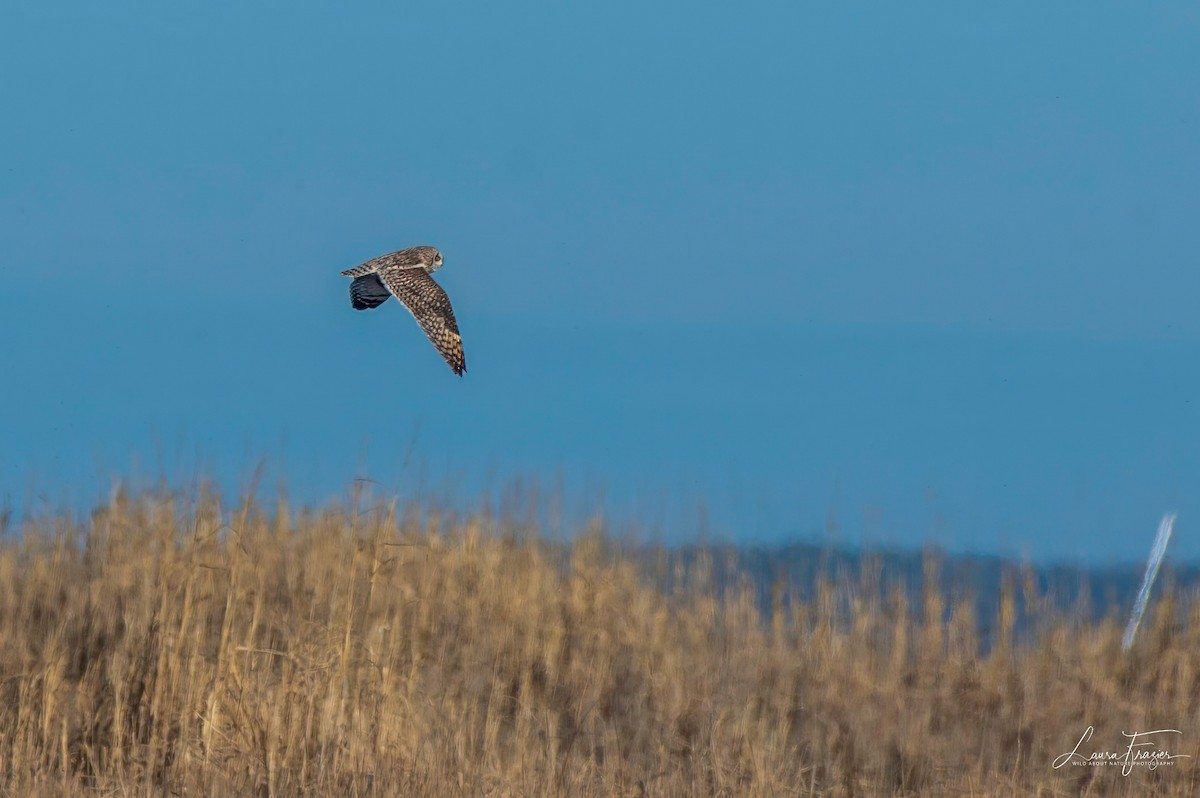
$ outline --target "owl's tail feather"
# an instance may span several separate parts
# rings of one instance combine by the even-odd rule
[[[350,269],[340,272],[344,276],[357,277],[377,271],[378,265],[374,260],[359,265]]]

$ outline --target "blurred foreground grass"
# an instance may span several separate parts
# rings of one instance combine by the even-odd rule
[[[1200,617],[1195,606],[1169,597],[1155,604],[1134,650],[1123,655],[1116,622],[1094,623],[1048,610],[1030,643],[1012,635],[1016,586],[1001,597],[996,637],[981,654],[979,624],[967,599],[952,606],[934,589],[913,603],[901,592],[857,591],[853,580],[826,583],[805,603],[782,601],[764,616],[750,584],[715,590],[701,560],[684,569],[671,555],[625,557],[597,528],[564,545],[543,542],[510,518],[440,516],[429,508],[329,509],[290,517],[285,507],[222,508],[217,497],[119,496],[85,522],[51,516],[8,531],[0,543],[0,790],[9,795],[861,795],[1196,795],[1200,789]],[[1121,730],[1180,729],[1159,745],[1189,756],[1160,769],[1052,765],[1091,726],[1097,731],[1081,752],[1123,749]]]

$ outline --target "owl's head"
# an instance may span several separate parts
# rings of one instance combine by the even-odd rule
[[[443,263],[443,256],[436,247],[423,245],[412,249],[418,253],[420,262],[428,272],[432,272],[442,267]]]

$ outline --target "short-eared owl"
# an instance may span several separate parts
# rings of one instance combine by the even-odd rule
[[[352,305],[357,311],[375,308],[394,295],[412,314],[430,340],[456,374],[461,376],[466,369],[461,337],[448,296],[430,275],[443,265],[443,256],[433,246],[416,246],[377,257],[342,273],[355,278],[349,287]]]

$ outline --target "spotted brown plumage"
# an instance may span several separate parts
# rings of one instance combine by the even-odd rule
[[[430,275],[443,265],[443,258],[435,247],[419,246],[383,255],[341,273],[355,278],[350,285],[351,304],[357,310],[372,309],[382,304],[391,296],[395,296],[412,314],[428,337],[455,373],[460,376],[466,371],[462,341],[452,307],[447,295]]]

